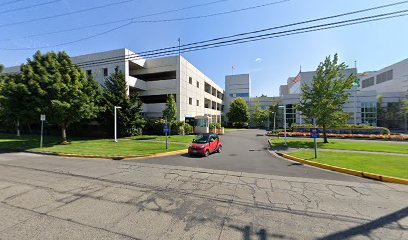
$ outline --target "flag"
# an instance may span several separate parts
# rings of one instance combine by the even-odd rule
[[[297,76],[293,79],[292,83],[294,84],[301,81],[301,72],[299,72]]]

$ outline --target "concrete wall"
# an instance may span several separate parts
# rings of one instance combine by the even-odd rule
[[[402,61],[384,68],[378,71],[365,74],[362,74],[365,76],[360,77],[360,87],[362,91],[370,91],[374,90],[381,94],[381,93],[402,92],[408,92],[408,58]],[[392,69],[393,75],[392,79],[381,83],[377,83],[378,75],[388,71]],[[363,88],[363,81],[364,81],[372,77],[374,78],[374,84],[375,85]]]
[[[230,103],[237,98],[241,97],[242,98],[248,103],[250,102],[251,92],[251,79],[249,74],[240,74],[238,75],[227,75],[225,78],[225,109],[224,113],[228,113]],[[242,96],[239,94],[246,94],[246,96]]]

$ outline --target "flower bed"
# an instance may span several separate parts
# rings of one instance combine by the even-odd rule
[[[365,134],[341,134],[327,133],[327,137],[330,138],[344,138],[365,139],[386,140],[404,141],[408,140],[408,136],[400,135],[393,135],[389,134],[381,135],[372,135],[374,134],[369,135]],[[310,137],[310,133],[306,132],[286,132],[286,135],[290,137]],[[278,135],[280,136],[284,136],[285,132],[279,132]],[[320,137],[324,137],[322,133],[320,133]]]

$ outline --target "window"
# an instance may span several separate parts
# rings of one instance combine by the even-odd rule
[[[366,88],[370,86],[373,86],[374,84],[374,77],[372,77],[367,79],[366,79],[362,81],[362,88]]]
[[[377,75],[376,78],[376,83],[378,84],[383,82],[388,81],[393,79],[393,71],[392,69],[390,70]]]
[[[103,73],[104,77],[107,77],[108,75],[108,68],[103,68]]]
[[[189,104],[192,105],[192,98],[189,98]]]
[[[198,80],[196,84],[197,86],[198,89],[200,85],[199,81]]]
[[[196,105],[199,106],[199,100],[196,100]]]
[[[189,83],[192,84],[193,80],[192,82],[192,77],[189,77]]]
[[[249,93],[238,93],[237,92],[236,97],[249,97]]]
[[[86,70],[86,74],[88,77],[92,75],[92,70]]]

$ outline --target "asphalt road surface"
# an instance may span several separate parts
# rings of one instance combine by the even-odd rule
[[[157,158],[128,160],[132,162],[158,164],[204,168],[218,170],[222,170],[263,174],[294,177],[335,180],[361,182],[369,182],[370,180],[317,168],[297,163],[276,157],[268,151],[268,145],[264,130],[257,130],[252,129],[232,132],[220,136],[223,146],[223,153],[215,153],[206,158],[190,156],[187,154],[164,157]]]

